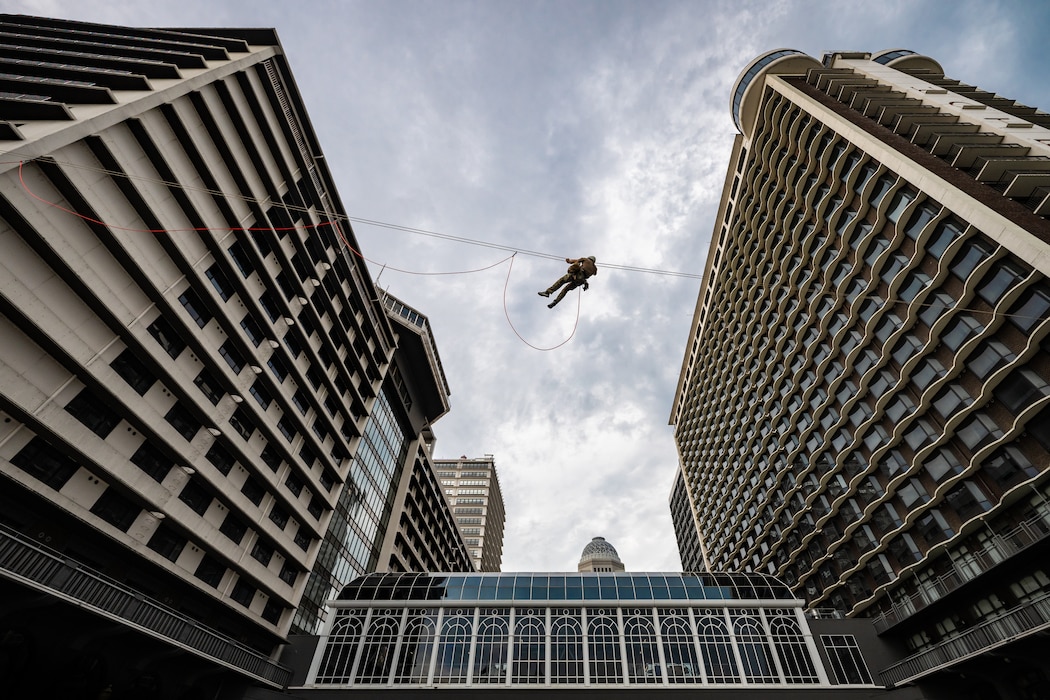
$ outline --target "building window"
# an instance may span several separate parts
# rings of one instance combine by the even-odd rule
[[[247,497],[253,504],[257,506],[261,503],[262,499],[265,494],[265,489],[253,477],[249,476],[242,486],[241,493]]]
[[[515,634],[513,658],[512,682],[519,684],[545,683],[545,643],[546,633],[544,620],[533,610],[523,610],[515,623]]]
[[[255,347],[258,347],[265,338],[262,328],[250,315],[246,315],[242,320],[240,325],[246,336]]]
[[[254,397],[257,402],[264,411],[268,408],[272,400],[271,396],[260,380],[256,380],[249,389],[249,393]]]
[[[1038,325],[1046,320],[1050,311],[1050,291],[1040,286],[1024,296],[1011,310],[1009,320],[1023,332],[1028,332]]]
[[[179,555],[187,542],[187,539],[176,532],[165,523],[161,523],[154,532],[148,543],[148,547],[167,559],[173,562],[177,560]]]
[[[230,595],[231,599],[243,606],[249,608],[256,593],[256,588],[243,579],[239,579],[235,585]]]
[[[283,530],[287,525],[289,518],[288,512],[282,507],[280,505],[274,504],[269,514],[269,519],[276,524],[278,528]]]
[[[106,438],[121,420],[120,416],[107,406],[88,389],[84,389],[65,406],[65,410],[101,438]]]
[[[204,487],[192,480],[186,483],[178,498],[199,515],[203,515],[208,509],[211,503],[212,499],[211,493]]]
[[[233,455],[220,442],[216,441],[212,445],[206,454],[208,461],[213,465],[224,475],[228,475],[236,461]]]
[[[623,683],[618,628],[616,620],[598,610],[595,615],[588,617],[588,642],[590,679],[593,684]]]
[[[276,472],[279,468],[282,462],[282,458],[278,450],[268,443],[260,453],[260,457],[263,461],[272,471]]]
[[[110,366],[133,390],[141,396],[149,390],[156,380],[144,363],[129,349],[125,349],[122,353],[115,358]]]
[[[854,635],[821,635],[821,641],[828,655],[831,665],[834,680],[837,684],[856,685],[872,685],[872,679],[864,661]]]
[[[176,402],[164,417],[186,441],[192,441],[202,424],[195,418],[191,412],[180,404]]]
[[[254,266],[250,257],[245,249],[242,241],[237,241],[227,249],[231,258],[234,262],[244,278],[249,277],[254,270]]]
[[[287,367],[280,357],[275,355],[271,355],[267,362],[267,364],[273,374],[277,379],[279,383],[283,383],[289,373]]]
[[[159,344],[172,359],[177,359],[186,346],[184,342],[177,332],[167,320],[161,317],[153,322],[147,329]]]
[[[91,507],[90,512],[120,530],[126,532],[131,526],[141,512],[140,507],[110,487],[106,489]]]
[[[250,439],[255,430],[254,422],[250,412],[243,406],[241,406],[234,411],[228,422],[245,441]]]
[[[220,297],[224,302],[229,300],[235,293],[231,284],[225,273],[219,268],[218,264],[214,264],[206,270],[205,274]]]
[[[200,328],[204,328],[213,316],[210,310],[196,292],[191,289],[189,289],[177,298],[190,316]]]
[[[479,620],[473,670],[473,682],[477,684],[500,684],[506,682],[508,642],[508,622],[509,610],[483,609]],[[552,657],[557,658],[555,648],[556,642],[552,639]],[[552,658],[552,681],[554,681],[555,663]],[[580,673],[580,682],[582,682],[582,667]],[[577,658],[582,660],[582,652]]]
[[[253,547],[251,552],[251,556],[264,565],[268,566],[274,553],[274,547],[266,541],[260,538],[256,542]],[[288,564],[284,564],[285,568],[288,568]]]
[[[664,672],[668,682],[672,684],[681,683],[701,683],[700,668],[693,645],[693,637],[685,611],[661,611],[660,612],[663,647],[665,662]]]
[[[290,444],[296,436],[297,432],[292,425],[290,421],[288,421],[287,417],[283,417],[276,423],[279,430]]]
[[[239,374],[244,367],[245,361],[242,355],[234,346],[230,340],[226,340],[218,349],[219,355],[224,358],[234,374]]]
[[[202,369],[194,379],[194,383],[213,405],[216,405],[225,393],[222,389],[221,385],[207,369]]]
[[[205,554],[202,559],[195,572],[195,577],[214,588],[218,587],[226,571],[226,567],[221,563],[208,554]]]
[[[394,659],[394,651],[396,647],[400,622],[400,610],[396,615],[392,612],[375,617],[370,624],[368,633],[362,646],[361,657],[355,679],[355,683],[368,684],[383,684],[387,682]],[[466,682],[465,669],[461,678],[457,678],[454,682]],[[439,676],[441,669],[435,671],[435,682],[440,682]],[[465,654],[462,661],[465,663]]]
[[[264,292],[259,298],[259,303],[267,315],[271,322],[276,322],[281,316],[281,309],[276,300],[270,292]]]
[[[1013,372],[1001,383],[994,390],[995,397],[1014,414],[1018,415],[1034,403],[1050,394],[1050,383],[1044,375],[1030,369],[1024,368]]]
[[[56,491],[60,490],[76,472],[79,467],[77,463],[40,437],[36,436],[11,459],[12,464]]]
[[[129,460],[158,482],[162,482],[170,470],[174,466],[174,462],[149,442],[143,442]]]
[[[707,670],[708,681],[712,683],[739,683],[741,679],[738,672],[733,651],[730,645],[730,639],[727,626],[724,618],[710,614],[697,615],[696,622],[704,665]]]
[[[227,515],[219,529],[227,537],[236,544],[240,544],[247,530],[247,526],[238,518],[231,513]]]

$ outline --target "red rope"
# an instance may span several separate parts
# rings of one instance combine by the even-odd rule
[[[514,255],[512,255],[508,272],[504,287],[503,300],[504,310],[509,326],[518,338],[525,344],[531,348],[540,351],[550,351],[561,347],[567,343],[573,338],[578,327],[582,302],[582,293],[578,292],[577,297],[578,304],[576,312],[576,317],[572,331],[568,337],[560,343],[551,347],[544,348],[536,346],[527,341],[517,330],[514,325],[509,314],[507,303],[507,290],[511,273],[513,268],[513,259]]]

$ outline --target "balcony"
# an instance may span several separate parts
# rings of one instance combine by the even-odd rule
[[[988,621],[958,636],[891,666],[879,673],[886,686],[893,687],[912,682],[924,676],[1027,636],[1050,629],[1050,595],[1026,603],[997,618]]]
[[[874,619],[875,630],[881,634],[900,622],[944,597],[953,591],[988,571],[998,564],[1050,536],[1050,517],[1038,516],[1025,521],[1009,532],[996,536],[984,549],[975,551],[964,560],[955,561],[951,572],[923,586],[918,592],[894,604],[890,610]]]
[[[291,679],[291,671],[259,653],[135,591],[35,543],[6,528],[0,527],[0,575],[36,589],[45,591],[62,599],[179,647],[219,665],[227,667],[275,688],[284,688]]]

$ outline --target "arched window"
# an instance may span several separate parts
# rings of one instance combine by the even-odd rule
[[[786,682],[791,683],[803,683],[818,682],[818,678],[809,649],[806,644],[804,636],[792,611],[768,611],[767,615],[775,649],[780,660]]]
[[[392,664],[400,623],[400,611],[386,610],[374,614],[365,640],[363,644],[361,657],[355,677],[355,683],[371,684],[387,682]]]
[[[434,676],[434,683],[465,683],[467,679],[470,645],[472,634],[472,613],[460,610],[450,611],[442,625],[442,632],[437,651],[437,664]]]
[[[527,610],[522,612],[522,616],[517,618],[515,625],[514,640],[513,670],[512,677],[514,683],[522,684],[545,683],[546,679],[545,661],[546,657],[545,623],[541,615],[542,611]]]
[[[670,683],[701,683],[700,668],[693,643],[693,636],[688,619],[682,611],[666,612],[661,610],[661,631],[665,664],[664,673]]]
[[[423,609],[414,609],[409,611],[400,654],[397,665],[396,679],[399,684],[422,684],[428,681],[430,659],[431,659],[436,628],[436,612]]]
[[[584,683],[583,663],[582,627],[575,610],[552,610],[551,646],[551,683]]]
[[[507,669],[508,634],[509,626],[508,620],[509,609],[483,609],[479,621],[475,651],[472,682],[478,684],[506,683]]]
[[[341,684],[349,683],[352,666],[356,653],[363,625],[363,613],[355,610],[340,610],[327,638],[325,651],[314,682],[320,683]]]
[[[623,683],[618,627],[616,619],[599,610],[588,622],[588,642],[590,681],[594,683]]]
[[[628,682],[633,683],[661,683],[661,674],[655,632],[651,611],[642,610],[625,611],[624,626],[624,633],[626,645]]]
[[[733,652],[730,646],[730,639],[726,622],[719,610],[710,614],[698,615],[696,620],[702,657],[707,672],[708,682],[713,683],[737,683],[741,681]]]
[[[774,683],[780,680],[772,657],[767,637],[755,610],[741,610],[734,615],[734,631],[746,678],[748,682],[759,683]]]

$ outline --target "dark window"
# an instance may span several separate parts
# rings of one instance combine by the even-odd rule
[[[266,292],[258,298],[260,305],[266,313],[271,322],[275,322],[282,316],[280,308],[273,296],[270,292]]]
[[[125,349],[122,353],[115,358],[111,364],[112,369],[132,387],[139,395],[143,395],[149,390],[156,380],[144,363],[129,349]]]
[[[207,369],[202,369],[194,379],[194,383],[213,405],[217,404],[224,394],[221,385]]]
[[[262,328],[259,325],[250,315],[246,315],[242,320],[240,324],[246,336],[255,347],[258,347],[265,338]]]
[[[296,296],[297,291],[289,279],[286,272],[282,270],[275,278],[275,279],[285,298],[289,300]]]
[[[265,566],[269,564],[274,553],[274,547],[261,538],[256,541],[251,552],[251,556],[260,562]]]
[[[305,526],[300,526],[293,539],[296,545],[304,551],[306,551],[310,545],[311,539]]]
[[[228,364],[235,374],[239,374],[245,363],[243,356],[236,349],[230,340],[226,340],[220,347],[218,351],[221,356],[226,360]]]
[[[295,474],[289,474],[285,480],[285,484],[290,491],[297,497],[301,494],[303,487],[303,483]]]
[[[311,448],[304,442],[300,450],[299,454],[307,469],[311,469],[316,461],[316,457]]]
[[[260,504],[265,493],[265,489],[252,477],[248,477],[241,489],[242,494],[246,496],[253,504],[258,505]]]
[[[946,327],[942,335],[941,340],[943,344],[952,350],[956,350],[968,340],[974,336],[983,329],[983,324],[974,317],[967,314],[962,314],[954,321]]]
[[[1012,350],[1000,341],[993,339],[988,339],[979,345],[967,360],[967,365],[976,376],[983,379],[1016,357]]]
[[[275,600],[277,599],[269,598],[265,604],[261,616],[265,620],[276,626],[279,624],[281,617],[285,609]]]
[[[272,399],[270,394],[259,380],[257,379],[249,389],[249,393],[254,397],[263,410],[266,410],[270,404]]]
[[[298,322],[305,336],[308,338],[315,333],[315,327],[311,317],[309,309],[305,308],[299,313]]]
[[[244,278],[247,278],[255,269],[250,257],[244,247],[242,241],[238,241],[228,248],[228,252]]]
[[[236,544],[240,544],[247,530],[247,526],[235,516],[231,512],[227,515],[219,529],[227,537]]]
[[[269,514],[269,518],[282,530],[287,524],[289,519],[289,514],[284,508],[277,504],[274,504]]]
[[[1050,291],[1040,287],[1033,290],[1025,295],[1011,310],[1009,320],[1023,332],[1028,332],[1037,325],[1045,321],[1050,310]]]
[[[185,343],[171,324],[161,316],[153,322],[147,329],[159,344],[172,359],[177,359],[186,346]]]
[[[283,566],[279,576],[281,580],[294,587],[294,585],[299,573],[293,566],[286,562]]]
[[[245,607],[249,607],[256,593],[256,588],[240,578],[234,586],[230,595],[231,599]]]
[[[212,319],[213,315],[205,303],[194,290],[189,289],[178,298],[186,311],[199,327],[202,328]]]
[[[179,495],[179,499],[185,503],[195,512],[199,515],[203,515],[208,509],[212,500],[212,496],[209,491],[194,480],[190,480],[186,484]]]
[[[243,406],[237,408],[231,416],[229,422],[240,436],[246,440],[250,439],[255,430],[254,421],[249,411]]]
[[[65,406],[65,410],[82,423],[101,438],[106,438],[121,420],[119,415],[104,404],[89,389],[84,389]]]
[[[208,554],[205,554],[197,568],[195,575],[196,577],[212,587],[217,588],[221,581],[226,571],[226,567],[221,563]]]
[[[316,366],[311,364],[306,373],[306,376],[312,387],[316,390],[321,386],[323,380],[322,380],[320,372],[316,368]]]
[[[1026,456],[1019,450],[1013,447],[1007,447],[999,450],[988,460],[982,466],[983,473],[991,475],[1001,490],[1009,489],[1038,474],[1038,470]]]
[[[174,404],[165,417],[168,422],[175,428],[178,433],[184,437],[187,441],[191,441],[201,427],[201,423],[195,418],[191,412],[180,404]]]
[[[307,508],[308,512],[316,519],[320,519],[323,509],[322,501],[316,496],[312,496]]]
[[[288,331],[283,338],[285,344],[292,358],[297,358],[302,352],[302,347],[292,331]]]
[[[289,443],[294,439],[297,433],[291,422],[287,420],[287,417],[283,417],[276,423],[279,430]]]
[[[319,477],[319,481],[322,487],[326,489],[326,491],[331,491],[332,487],[334,486],[335,480],[333,476],[329,471],[325,470]]]
[[[162,481],[174,465],[173,461],[157,448],[147,441],[142,443],[129,460],[158,482]]]
[[[1027,274],[1021,267],[1006,261],[993,268],[991,272],[985,276],[985,280],[978,289],[978,296],[993,306],[1001,299],[1004,294]]]
[[[282,462],[282,458],[278,450],[268,444],[263,449],[260,456],[263,461],[272,471],[276,472],[279,468]]]
[[[222,300],[225,301],[229,300],[235,293],[225,273],[219,268],[218,264],[214,264],[207,269],[205,273]]]
[[[60,489],[78,471],[78,464],[37,435],[11,459],[11,463],[56,491]]]
[[[220,442],[216,441],[212,445],[206,454],[208,461],[218,469],[223,475],[228,475],[236,461],[234,457],[229,450],[224,447]]]
[[[991,245],[978,239],[968,241],[954,259],[951,268],[952,273],[964,282],[981,262],[992,254],[994,249]]]
[[[1050,383],[1046,377],[1028,368],[1012,371],[1007,378],[995,388],[994,395],[1003,405],[1016,415],[1021,413],[1035,402],[1050,394]]]
[[[267,364],[271,371],[278,380],[279,383],[283,383],[289,373],[287,367],[278,355],[271,355],[267,363]]]
[[[176,561],[188,540],[176,532],[171,527],[164,523],[161,523],[154,532],[148,543],[148,547],[171,561]]]
[[[107,488],[91,507],[90,512],[122,531],[127,531],[141,512],[141,508],[112,488]]]
[[[305,392],[300,388],[294,393],[292,399],[295,406],[297,407],[301,414],[305,415],[309,408],[308,398]]]

